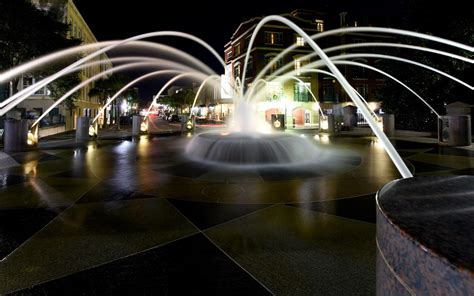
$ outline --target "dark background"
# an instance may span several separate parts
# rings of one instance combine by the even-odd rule
[[[473,15],[473,4],[468,1],[462,1],[456,0],[438,3],[426,0],[399,0],[395,1],[381,0],[360,0],[356,1],[342,0],[276,0],[270,1],[248,0],[235,0],[219,1],[203,0],[197,1],[181,0],[138,0],[128,1],[106,0],[74,0],[74,2],[99,41],[123,39],[139,34],[155,31],[170,30],[186,32],[199,37],[210,44],[218,53],[223,55],[224,46],[238,27],[240,23],[256,16],[286,13],[298,8],[327,12],[329,21],[337,22],[339,12],[347,11],[351,14],[356,14],[370,17],[384,18],[388,20],[388,26],[409,29],[426,32],[431,29],[441,37],[450,38],[450,33],[438,29],[450,23],[455,22],[460,15]],[[171,38],[161,38],[151,40],[177,47],[197,57],[212,68],[218,73],[223,73],[223,69],[210,54],[194,43]],[[141,97],[148,100],[156,88],[148,83],[139,84]]]

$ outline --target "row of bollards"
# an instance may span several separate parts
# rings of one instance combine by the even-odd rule
[[[438,139],[440,144],[452,146],[466,146],[471,145],[472,138],[471,133],[471,119],[470,115],[450,115],[440,117],[438,128]],[[34,132],[29,131],[28,124],[28,120],[24,119],[19,120],[7,119],[5,122],[5,128],[3,137],[4,141],[4,150],[13,152],[18,151],[26,151],[31,149],[38,143],[38,129]],[[98,130],[97,125],[93,126],[90,125],[90,117],[78,117],[77,121],[75,138],[77,142],[88,141],[92,137],[97,136]],[[393,114],[383,114],[381,117],[381,125],[385,134],[389,137],[395,136],[395,120]],[[148,130],[148,123],[144,121],[141,116],[132,116],[132,136],[136,137],[139,136]],[[329,113],[324,122],[319,123],[323,132],[333,133],[337,131],[336,121],[333,115]],[[195,126],[193,117],[183,121],[182,132],[188,132],[193,130]],[[276,117],[275,122],[280,122]]]

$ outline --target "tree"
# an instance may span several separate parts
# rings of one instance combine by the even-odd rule
[[[71,39],[67,37],[69,26],[59,21],[58,10],[52,9],[47,11],[39,10],[27,0],[2,0],[0,3],[0,71],[8,70],[23,63],[43,55],[59,50],[79,45],[81,41],[77,39]],[[75,72],[63,78],[59,79],[49,87],[52,92],[53,97],[57,98],[65,92],[80,82],[80,78],[79,73]],[[27,74],[39,77],[50,75],[67,65],[69,61],[60,61],[56,63]],[[19,76],[12,81],[13,85],[17,85],[19,80]],[[17,92],[16,87],[13,87],[12,92]],[[73,105],[70,99],[69,106]]]
[[[474,43],[474,26],[472,22],[472,9],[451,5],[439,5],[434,2],[425,0],[409,0],[408,12],[397,27],[445,38],[469,45]],[[472,91],[456,82],[443,76],[422,68],[395,61],[383,61],[382,65],[384,70],[405,83],[421,96],[439,113],[443,114],[445,110],[445,105],[455,101],[472,102]],[[411,93],[403,89],[399,84],[387,79],[384,87],[379,94],[383,101],[382,108],[386,111],[398,114],[406,114],[413,119],[422,118],[422,123],[428,123],[423,126],[418,122],[412,125],[434,129],[436,125],[436,116]],[[468,83],[472,81],[474,74],[471,64],[454,59],[424,52],[416,51],[409,51],[403,49],[387,50],[389,54],[410,59],[422,63],[450,74]],[[438,49],[472,58],[472,53],[437,44],[432,42],[406,37],[401,37],[399,42]]]
[[[166,104],[173,108],[179,109],[180,114],[181,110],[187,107],[191,107],[195,97],[195,92],[190,88],[184,88],[175,92],[169,96],[166,96],[162,98],[159,99],[162,104]]]
[[[115,74],[106,78],[98,80],[94,83],[94,87],[89,90],[89,96],[94,97],[94,96],[98,97],[102,104],[106,103],[107,99],[114,95],[122,88],[132,80],[126,75]],[[131,100],[131,102],[136,102],[138,99],[138,94],[135,89],[131,88],[123,92],[120,96],[120,98],[126,98],[127,100]]]
[[[132,80],[126,75],[115,74],[103,79],[101,79],[96,81],[93,88],[91,88],[89,92],[89,96],[94,97],[98,97],[102,104],[106,103],[108,99],[112,97],[121,89],[128,83]],[[112,104],[112,108],[115,108],[116,122],[119,123],[119,114],[118,105],[119,99],[125,99],[131,104],[138,102],[139,97],[138,92],[136,88],[132,88],[125,91],[117,98],[116,98]]]

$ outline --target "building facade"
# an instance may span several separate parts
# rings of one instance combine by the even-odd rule
[[[81,89],[77,98],[74,102],[74,108],[68,108],[65,103],[58,105],[58,108],[54,108],[45,119],[44,125],[52,125],[63,124],[65,131],[75,129],[77,117],[82,116],[94,117],[98,114],[102,104],[97,97],[89,97],[89,91],[94,85],[90,84]],[[55,9],[55,10],[60,21],[69,25],[70,29],[68,34],[70,38],[81,39],[83,44],[89,44],[98,42],[96,38],[76,7],[72,0],[30,0],[36,7],[43,10]],[[37,118],[53,104],[57,98],[52,98],[47,86],[34,94],[22,102],[17,107],[21,112],[23,117],[31,119]],[[108,60],[108,56],[104,54],[90,62],[102,60],[106,63],[85,68],[80,71],[80,80],[84,81],[93,76],[113,66]],[[20,80],[16,90],[21,90],[33,84],[42,78],[36,77],[26,74]]]
[[[305,65],[313,61],[303,57],[313,52],[302,38],[291,29],[283,24],[270,22],[264,25],[258,33],[252,46],[246,72],[246,77],[243,83],[245,89],[253,88],[260,89],[257,106],[259,114],[270,122],[273,114],[285,114],[287,124],[298,126],[318,126],[320,110],[318,97],[319,87],[318,75],[315,73],[298,71]],[[225,47],[226,77],[235,84],[237,80],[241,80],[244,67],[245,58],[252,33],[262,17],[256,17],[240,24]],[[304,10],[296,10],[290,13],[281,15],[297,24],[306,32],[311,35],[324,31],[325,14]],[[277,61],[262,77],[264,81],[254,82],[255,77],[280,53],[291,45],[298,45],[295,49]],[[285,72],[295,70],[294,75],[283,77],[279,74],[275,74],[278,70],[287,64],[292,65]],[[252,83],[260,83],[264,86],[252,85]]]
[[[297,45],[293,50],[275,63],[262,77],[265,81],[264,93],[263,98],[259,98],[258,109],[259,113],[269,122],[272,114],[285,114],[287,127],[294,127],[307,126],[319,127],[321,114],[334,114],[338,120],[342,120],[344,107],[353,103],[334,77],[319,73],[299,71],[303,66],[315,61],[318,57],[310,58],[303,57],[314,52],[306,43],[304,39],[282,23],[269,23],[264,25],[259,32],[251,49],[244,84],[245,89],[252,87],[252,83],[262,83],[258,81],[254,82],[254,78],[281,52],[292,45]],[[370,26],[369,17],[353,15],[346,12],[332,15],[308,10],[295,10],[290,13],[281,15],[299,25],[309,36],[326,30],[352,26]],[[235,84],[242,79],[245,58],[252,33],[258,23],[263,17],[256,17],[240,24],[229,42],[225,45],[226,79]],[[337,66],[349,82],[369,103],[369,107],[375,111],[379,109],[380,105],[377,93],[385,85],[385,77],[373,71],[362,67],[352,66]],[[393,42],[393,37],[371,34],[350,33],[320,39],[316,41],[322,49],[343,44],[369,42],[375,40],[389,42]],[[368,58],[359,58],[350,60],[376,67],[380,60]],[[367,48],[355,49],[333,52],[329,55],[367,52]],[[294,70],[294,77],[281,77],[282,73]],[[276,72],[286,65],[290,65],[281,73]]]

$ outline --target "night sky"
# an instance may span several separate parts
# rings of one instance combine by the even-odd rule
[[[256,16],[285,13],[300,8],[337,13],[344,10],[356,10],[363,11],[367,14],[396,14],[396,8],[401,5],[394,1],[382,0],[361,0],[357,1],[341,0],[280,0],[266,1],[244,0],[230,1],[202,0],[198,1],[182,0],[138,0],[128,1],[106,0],[97,1],[87,0],[73,0],[81,13],[99,40],[122,39],[141,33],[164,30],[174,30],[186,32],[197,36],[208,42],[218,51],[222,51],[225,44],[241,22]]]
[[[126,38],[142,33],[165,30],[174,30],[189,33],[201,38],[212,46],[218,52],[223,54],[224,44],[228,42],[231,36],[241,22],[257,16],[286,13],[298,8],[332,12],[336,17],[338,12],[345,10],[360,10],[368,14],[393,13],[394,9],[387,9],[391,7],[395,8],[399,6],[392,1],[376,0],[359,0],[356,7],[354,1],[344,0],[284,0],[262,1],[249,0],[229,1],[203,0],[199,1],[179,0],[138,0],[128,1],[106,0],[97,1],[85,0],[73,0],[99,41]],[[215,68],[219,71],[218,65],[210,65]]]
[[[197,1],[183,0],[137,0],[129,1],[107,0],[94,1],[90,0],[74,0],[74,2],[99,41],[123,39],[139,34],[153,31],[170,30],[180,31],[192,34],[205,40],[219,53],[223,53],[224,46],[228,41],[241,22],[256,16],[285,13],[300,8],[327,12],[334,18],[342,11],[354,12],[365,15],[386,15],[393,18],[402,17],[408,1],[419,1],[417,0],[399,0],[395,1],[381,0],[361,0],[357,1],[343,0],[281,0],[263,1],[257,0],[216,1],[206,0]],[[223,73],[222,69],[212,56],[208,55],[193,43],[177,42],[173,39],[161,39],[151,41],[163,42],[184,50],[201,59],[218,73]],[[149,96],[150,91],[145,88],[141,96]]]

